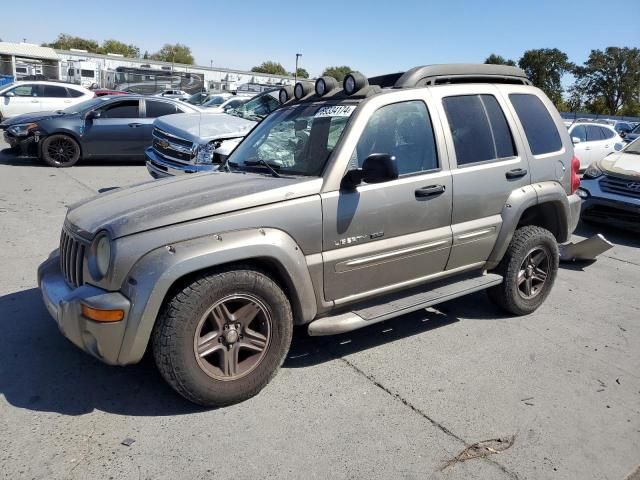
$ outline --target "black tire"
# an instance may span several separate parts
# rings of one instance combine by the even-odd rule
[[[152,336],[152,347],[156,364],[164,379],[181,395],[192,402],[207,407],[219,407],[241,402],[255,395],[263,389],[275,375],[282,364],[290,347],[293,327],[293,316],[289,301],[279,286],[270,278],[261,272],[246,268],[240,268],[198,277],[167,300],[156,323]],[[254,330],[238,329],[239,337],[235,343],[228,343],[224,334],[215,338],[223,347],[224,352],[211,339],[210,344],[215,346],[208,357],[201,357],[198,350],[202,347],[198,342],[207,336],[200,337],[203,326],[209,322],[216,323],[215,310],[210,310],[216,305],[229,305],[236,296],[252,298],[264,309],[255,318],[263,326],[269,322],[270,333],[262,354],[249,352],[253,355],[262,355],[251,369],[239,377],[214,378],[215,364],[236,346],[239,350],[250,334],[255,334]],[[240,364],[236,353],[236,367]],[[225,372],[219,371],[220,377],[224,376]]]
[[[493,302],[504,310],[515,315],[525,315],[534,312],[545,300],[553,287],[557,274],[559,262],[559,251],[556,239],[549,230],[536,226],[525,226],[516,230],[505,254],[495,272],[503,276],[504,280],[501,284],[490,288],[487,292],[489,297]],[[534,266],[535,259],[539,259],[542,255],[546,255],[546,259],[541,259],[541,266]],[[542,275],[543,270],[547,275]],[[539,280],[544,277],[544,281]]]
[[[60,168],[70,167],[77,163],[81,155],[81,150],[79,144],[70,136],[59,134],[55,134],[45,138],[42,142],[41,151],[41,159],[50,166]]]

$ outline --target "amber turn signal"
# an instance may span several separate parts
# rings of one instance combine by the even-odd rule
[[[94,321],[99,322],[114,322],[121,321],[124,317],[124,310],[105,310],[95,309],[82,304],[82,315],[87,318]]]

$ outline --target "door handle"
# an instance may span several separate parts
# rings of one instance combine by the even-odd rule
[[[527,174],[527,169],[518,168],[506,172],[505,175],[507,179],[515,179],[523,177]]]
[[[127,125],[132,128],[137,128],[142,126],[142,124],[140,123],[131,123]]]
[[[591,150],[591,147],[587,147],[589,146],[585,147],[585,150]]]
[[[445,192],[446,188],[444,185],[429,185],[431,186],[422,187],[415,190],[415,198],[425,198],[433,196],[439,195]]]
[[[31,100],[31,103],[37,103],[40,101],[36,100]]]

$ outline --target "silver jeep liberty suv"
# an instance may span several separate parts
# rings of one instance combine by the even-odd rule
[[[270,381],[287,355],[294,325],[308,325],[309,335],[327,335],[350,331],[482,289],[503,309],[518,316],[534,312],[549,294],[558,271],[558,243],[567,241],[576,225],[580,208],[578,166],[568,134],[554,105],[517,68],[491,65],[434,65],[368,79],[356,71],[347,76],[342,85],[329,76],[281,90],[283,105],[255,127],[215,172],[176,177],[112,191],[70,207],[64,224],[59,249],[39,267],[38,278],[45,304],[65,336],[82,349],[110,365],[138,363],[148,347],[168,384],[189,400],[205,406],[225,406],[252,397]]]

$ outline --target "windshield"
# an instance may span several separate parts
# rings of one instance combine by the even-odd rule
[[[639,124],[635,126],[631,132],[632,133],[640,133],[640,124]]]
[[[623,151],[623,153],[626,153],[640,155],[640,139],[637,139],[628,145]]]
[[[227,113],[249,120],[256,121],[260,121],[280,106],[280,102],[269,93],[263,93],[253,98],[237,108],[229,111]]]
[[[207,107],[216,106],[220,105],[227,99],[223,96],[214,96],[213,97],[209,97],[209,99],[202,104]]]
[[[314,104],[298,105],[276,111],[255,128],[236,149],[229,158],[228,165],[234,168],[250,169],[255,168],[262,170],[266,168],[265,163],[269,164],[280,174],[286,174],[312,176],[320,176],[329,157],[339,140],[345,127],[357,104],[353,102],[347,103],[343,102],[338,104]]]
[[[108,95],[99,97],[84,101],[74,105],[62,110],[64,113],[71,114],[80,113],[92,108],[93,107],[99,105],[103,102],[109,99]]]

